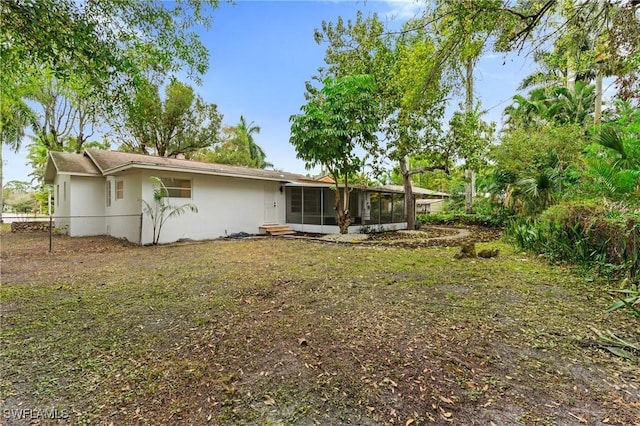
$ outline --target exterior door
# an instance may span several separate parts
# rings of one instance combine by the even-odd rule
[[[264,224],[276,224],[278,221],[278,215],[277,213],[279,208],[277,198],[278,185],[274,184],[264,184]]]

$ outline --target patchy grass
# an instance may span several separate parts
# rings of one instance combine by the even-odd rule
[[[183,244],[155,247],[137,247],[106,238],[71,239],[57,236],[51,255],[44,235],[2,233],[2,333],[0,389],[3,411],[21,408],[44,409],[55,407],[73,424],[461,424],[639,424],[640,398],[638,364],[615,358],[600,348],[591,327],[615,330],[623,335],[638,334],[638,324],[622,312],[603,313],[610,299],[598,286],[564,269],[551,267],[494,242],[480,244],[480,248],[500,247],[499,258],[453,261],[456,248],[411,248],[365,244],[333,244],[277,238]]]

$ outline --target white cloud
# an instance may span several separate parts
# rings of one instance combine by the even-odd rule
[[[426,3],[431,2],[428,0],[384,0],[383,2],[391,9],[383,13],[388,17],[386,18],[390,18],[405,20],[418,16],[426,9]]]

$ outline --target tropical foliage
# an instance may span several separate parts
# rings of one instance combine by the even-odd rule
[[[252,167],[265,169],[274,165],[266,161],[266,154],[262,148],[255,142],[254,135],[259,133],[261,128],[253,122],[247,123],[245,117],[241,115],[238,125],[234,126],[223,126],[220,144],[212,148],[201,149],[193,155],[193,159],[208,162]]]
[[[167,201],[168,195],[168,191],[160,178],[156,177],[151,177],[153,201],[142,200],[143,206],[143,213],[150,218],[152,226],[152,244],[157,245],[160,239],[162,230],[164,225],[169,219],[177,217],[188,212],[198,213],[197,206],[191,203],[180,205],[175,205]]]

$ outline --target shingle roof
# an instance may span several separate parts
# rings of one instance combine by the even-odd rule
[[[449,194],[442,192],[435,191],[419,187],[414,186],[412,189],[413,193],[417,195],[422,195],[439,196],[448,197]],[[395,192],[404,193],[404,187],[400,185],[385,185],[380,188],[391,192]]]
[[[63,152],[59,152],[51,151],[45,171],[45,183],[52,183],[56,173],[61,174],[68,174],[90,176],[99,176],[101,175],[100,171],[91,160],[82,154]]]
[[[266,180],[304,184],[328,185],[334,181],[326,179],[314,179],[303,175],[285,172],[228,165],[146,155],[96,149],[87,149],[84,154],[57,152],[50,152],[50,157],[45,172],[45,182],[52,183],[56,174],[69,174],[89,176],[99,176],[112,174],[132,168],[139,168],[156,169],[245,178],[251,179]],[[366,189],[388,192],[404,193],[404,188],[399,185],[385,185],[378,187],[370,187]],[[448,194],[417,187],[413,187],[414,194],[434,196],[448,196]]]
[[[95,149],[87,149],[84,153],[91,158],[100,171],[105,175],[131,168],[171,169],[177,171],[251,178],[256,179],[285,181],[294,181],[307,178],[302,175],[285,172],[219,164],[180,159],[153,156]]]

